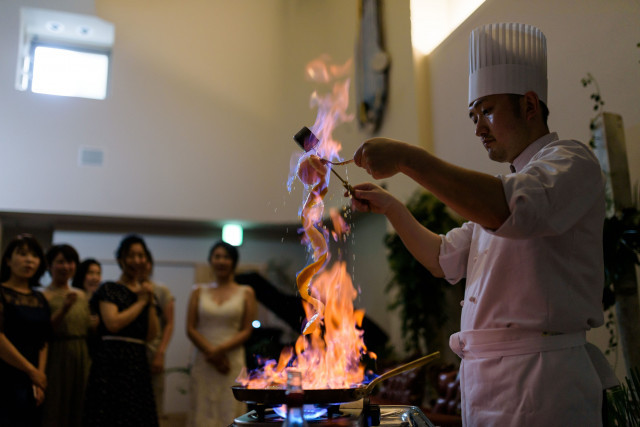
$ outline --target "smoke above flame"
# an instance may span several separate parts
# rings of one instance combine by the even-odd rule
[[[332,137],[335,126],[353,120],[353,115],[348,113],[350,60],[342,65],[331,65],[327,56],[310,61],[306,68],[306,76],[314,82],[331,85],[331,90],[324,95],[315,90],[311,96],[310,106],[317,109],[317,116],[311,130],[320,141],[314,149],[306,153],[295,153],[292,157],[290,175],[287,185],[290,193],[295,180],[299,180],[304,185],[303,198],[299,213],[302,224],[303,243],[310,257],[310,263],[299,272],[296,280],[306,315],[306,324],[294,347],[285,348],[277,361],[269,360],[259,369],[248,374],[241,374],[237,381],[249,388],[261,388],[283,387],[286,383],[286,367],[293,367],[301,371],[304,389],[347,388],[363,383],[364,367],[360,360],[366,352],[361,327],[365,311],[354,309],[353,303],[358,294],[347,271],[346,261],[339,259],[332,262],[329,248],[330,236],[336,241],[344,240],[351,230],[342,216],[334,209],[330,213],[333,228],[331,232],[323,225],[324,207],[324,198],[328,190],[330,164],[320,161],[324,159],[333,161],[342,160],[339,155],[342,145]]]

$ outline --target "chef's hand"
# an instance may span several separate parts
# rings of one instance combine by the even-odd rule
[[[388,192],[376,184],[370,183],[364,183],[353,186],[354,192],[352,199],[352,209],[363,212],[372,212],[386,215],[391,207],[395,204],[401,202]]]
[[[358,166],[364,168],[373,178],[380,179],[390,177],[399,172],[399,166],[402,162],[402,158],[405,152],[406,143],[392,139],[379,137],[370,139],[364,142],[356,151],[354,155],[354,163]]]

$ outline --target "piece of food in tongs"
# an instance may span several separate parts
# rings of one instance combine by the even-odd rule
[[[301,130],[296,133],[293,138],[296,143],[306,152],[313,150],[317,146],[320,141],[316,136],[308,127],[304,126]],[[309,158],[313,157],[313,162],[319,162],[324,164],[339,165],[345,165],[353,162],[353,159],[339,162],[333,162],[312,154]],[[353,187],[332,168],[330,168],[336,177],[340,180],[350,196],[353,194]]]

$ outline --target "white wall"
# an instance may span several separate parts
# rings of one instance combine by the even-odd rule
[[[13,86],[17,54],[20,6],[32,6],[86,13],[86,5],[79,7],[63,0],[0,1],[0,52],[5,59],[0,65],[0,147],[0,211],[29,212],[219,221],[233,219],[257,223],[289,223],[297,220],[298,200],[291,204],[286,187],[290,155],[298,149],[291,137],[304,125],[312,125],[316,112],[308,106],[313,89],[328,90],[305,81],[304,65],[322,54],[327,54],[340,64],[352,59],[358,26],[356,0],[334,0],[318,2],[281,0],[243,1],[202,1],[96,0],[96,15],[116,25],[109,98],[103,101],[57,97],[16,91]],[[386,24],[394,69],[390,105],[384,131],[415,140],[415,129],[408,2],[388,8]],[[77,167],[78,147],[89,146],[105,150],[104,167]],[[344,156],[349,157],[364,137],[352,122],[338,132],[344,140]],[[13,191],[9,183],[27,169],[38,172],[37,177],[20,182],[20,191]],[[361,178],[348,167],[347,175]]]

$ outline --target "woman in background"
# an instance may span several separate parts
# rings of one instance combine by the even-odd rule
[[[78,252],[68,244],[53,245],[46,254],[51,283],[43,292],[50,306],[52,314],[51,319],[53,331],[52,339],[49,345],[47,367],[48,393],[43,405],[43,426],[52,427],[80,427],[82,420],[82,410],[90,365],[90,359],[86,340],[91,327],[91,323],[87,297],[84,291],[70,286],[70,280],[74,277],[79,260]]]
[[[190,297],[187,318],[187,334],[197,349],[191,373],[191,409],[189,414],[188,425],[197,427],[202,426],[223,426],[246,411],[245,405],[234,398],[230,388],[235,383],[235,379],[245,365],[244,342],[249,339],[252,329],[252,322],[256,315],[257,305],[254,290],[249,286],[242,286],[235,282],[235,272],[238,260],[238,252],[235,247],[224,242],[218,242],[210,249],[209,260],[215,281],[208,284],[195,285]]]
[[[118,282],[104,282],[94,294],[90,302],[92,309],[98,313],[100,320],[97,330],[101,336],[101,341],[92,363],[87,390],[87,399],[85,403],[84,424],[88,426],[143,426],[148,427],[159,426],[151,385],[150,370],[146,354],[146,342],[156,336],[158,328],[158,320],[151,285],[146,279],[148,249],[143,239],[136,235],[129,235],[122,240],[116,252],[116,258],[122,272]]]
[[[96,260],[92,258],[88,258],[81,262],[72,281],[72,287],[85,291],[87,300],[90,301],[93,295],[100,285],[102,280],[102,268],[100,263]],[[90,358],[93,359],[100,340],[101,340],[97,333],[97,327],[99,320],[97,312],[90,311],[90,315],[91,329],[88,334],[87,339],[87,344]]]
[[[165,354],[172,336],[174,325],[174,298],[167,286],[156,282],[151,279],[153,272],[153,258],[150,252],[147,255],[147,280],[151,283],[156,304],[159,323],[159,330],[155,337],[147,343],[147,356],[149,361],[151,372],[153,390],[158,416],[161,420],[164,416],[164,380]]]
[[[44,400],[44,391],[47,385],[46,373],[47,343],[50,333],[50,308],[43,294],[33,289],[39,286],[39,280],[46,268],[46,262],[43,251],[36,239],[29,235],[23,234],[13,239],[8,245],[2,256],[0,268],[0,426],[24,427],[39,426],[41,421],[38,407]]]
[[[72,282],[73,287],[84,290],[89,301],[94,293],[100,285],[102,278],[102,273],[101,264],[96,260],[92,258],[88,258],[81,262],[78,267]]]

